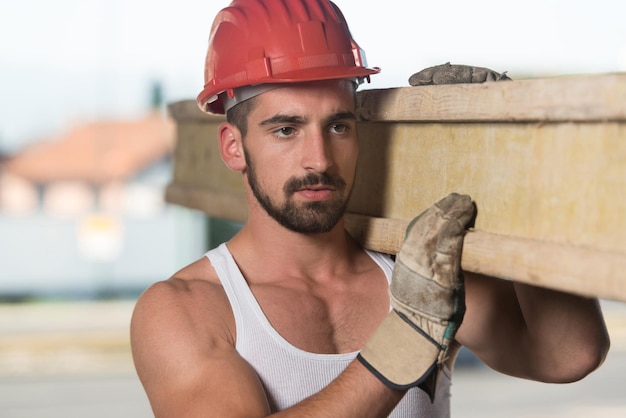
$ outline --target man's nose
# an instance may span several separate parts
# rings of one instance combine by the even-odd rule
[[[307,135],[303,142],[302,155],[302,166],[308,171],[320,173],[324,173],[333,165],[332,154],[329,143],[323,132],[317,131]]]

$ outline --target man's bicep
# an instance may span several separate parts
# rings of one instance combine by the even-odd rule
[[[199,357],[195,361],[185,360],[187,364],[177,369],[161,370],[158,380],[144,383],[144,385],[156,417],[172,417],[176,416],[193,417],[222,417],[226,418],[247,417],[264,417],[269,415],[269,409],[263,389],[256,374],[248,364],[236,354],[215,353],[215,356],[211,355]]]
[[[257,375],[248,363],[240,357],[230,342],[226,339],[218,321],[199,324],[194,316],[193,301],[180,300],[167,289],[149,289],[138,302],[131,325],[131,340],[135,365],[156,417],[184,416],[189,417],[247,417],[264,416],[268,414],[267,400]]]

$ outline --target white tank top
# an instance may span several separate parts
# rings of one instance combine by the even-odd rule
[[[357,352],[338,354],[320,354],[303,351],[290,344],[272,327],[259,305],[225,244],[220,245],[206,254],[223,286],[232,308],[236,325],[236,350],[256,371],[265,389],[272,413],[285,409],[320,391],[339,375],[356,356]],[[411,388],[391,414],[391,418],[450,418],[450,396],[451,376],[447,369],[440,376],[434,404],[431,403],[427,395],[418,388]],[[390,281],[393,263],[386,255],[369,251],[367,252],[384,272]]]

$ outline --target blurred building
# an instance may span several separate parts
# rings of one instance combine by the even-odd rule
[[[150,283],[167,278],[183,265],[199,257],[206,248],[206,219],[202,214],[164,204],[163,193],[171,172],[171,160],[175,138],[174,122],[155,111],[134,120],[101,120],[73,126],[60,136],[31,145],[15,155],[5,156],[0,160],[0,299],[48,295],[95,296],[113,296],[138,293]]]

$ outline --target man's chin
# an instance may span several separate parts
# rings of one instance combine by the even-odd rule
[[[343,216],[344,212],[342,211],[338,213],[328,213],[320,214],[318,211],[314,214],[309,213],[303,216],[302,217],[302,212],[306,212],[306,209],[298,214],[294,214],[287,216],[274,217],[281,225],[295,232],[310,234],[321,234],[330,232],[338,225]]]

